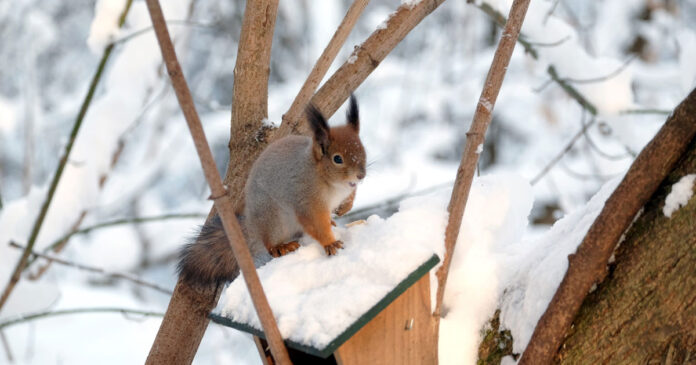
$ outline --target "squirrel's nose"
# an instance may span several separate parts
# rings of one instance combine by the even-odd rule
[[[363,170],[362,170],[357,174],[357,178],[360,180],[364,179],[366,175],[365,171]]]

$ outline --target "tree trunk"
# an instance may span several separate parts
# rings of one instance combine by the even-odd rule
[[[231,127],[230,160],[224,182],[233,201],[239,204],[249,168],[265,144],[263,138],[256,138],[256,131],[265,132],[261,127],[263,118],[267,117],[267,101],[270,54],[270,49],[277,11],[278,0],[248,0],[245,10],[235,70],[235,79]],[[221,286],[195,286],[179,280],[176,285],[168,307],[147,359],[146,364],[188,364],[192,362],[209,322],[208,315],[215,306],[221,293]]]
[[[644,207],[642,214],[626,233],[625,238],[615,253],[615,262],[610,265],[609,274],[601,285],[585,299],[580,310],[554,361],[558,364],[696,364],[696,197],[692,197],[687,205],[674,213],[671,218],[665,217],[662,210],[666,196],[671,190],[671,186],[684,175],[696,173],[696,138],[694,138],[676,166]],[[496,313],[480,345],[478,364],[500,364],[501,358],[512,354],[511,337],[509,332],[498,329],[498,313]]]
[[[606,280],[586,298],[576,319],[556,358],[556,363],[575,364],[622,363],[631,364],[696,364],[696,197],[667,219],[662,210],[665,199],[673,184],[686,174],[696,173],[696,137],[677,166],[646,205],[643,213],[628,231],[623,242],[615,253],[615,261]]]

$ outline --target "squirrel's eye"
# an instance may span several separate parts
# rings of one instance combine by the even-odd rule
[[[343,160],[341,156],[337,154],[335,155],[334,155],[333,159],[334,163],[338,164],[342,164],[343,162]]]

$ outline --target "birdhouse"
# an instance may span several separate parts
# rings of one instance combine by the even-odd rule
[[[313,247],[305,247],[309,252],[297,252],[272,262],[276,267],[261,267],[258,271],[268,295],[291,359],[296,364],[437,364],[437,339],[431,305],[430,271],[441,260],[434,254],[424,257],[422,246],[417,255],[409,251],[410,246],[404,248],[405,253],[389,255],[379,258],[380,267],[335,269],[339,272],[327,275],[342,275],[344,280],[337,282],[317,278],[321,283],[313,286],[312,279],[294,272],[307,272],[307,266],[317,266],[316,270],[322,271],[322,265],[339,265],[342,252],[336,257],[326,258],[312,252]],[[227,302],[220,313],[211,314],[211,319],[218,323],[252,334],[264,364],[275,364],[251,304],[247,299],[240,300],[231,296],[245,297],[245,291],[242,283],[233,283],[220,302]],[[356,247],[344,256],[342,261],[351,262],[361,255],[360,248]]]

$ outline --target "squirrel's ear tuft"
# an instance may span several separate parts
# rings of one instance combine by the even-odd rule
[[[350,97],[349,106],[346,115],[347,119],[347,123],[354,129],[356,133],[359,132],[359,112],[358,108],[357,101],[353,93],[351,93]]]
[[[313,131],[314,135],[315,142],[320,146],[322,155],[326,153],[329,143],[329,127],[327,122],[323,115],[314,105],[310,103],[307,107],[306,112],[309,123]]]

